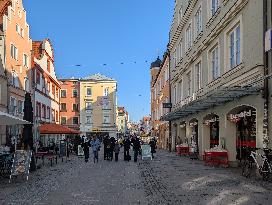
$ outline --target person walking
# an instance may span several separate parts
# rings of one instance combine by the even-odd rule
[[[120,150],[120,146],[117,140],[114,147],[115,157],[115,161],[117,162],[118,161],[118,157]]]
[[[138,139],[135,135],[132,140],[133,149],[134,153],[134,162],[137,162],[138,156],[140,149],[140,142],[139,137]]]
[[[153,137],[149,143],[150,147],[151,147],[151,151],[152,159],[154,158],[154,153],[156,153],[156,142],[154,138]]]
[[[100,143],[99,139],[95,136],[94,135],[92,142],[91,140],[91,146],[93,151],[94,159],[94,164],[96,159],[97,163],[98,163],[98,156],[100,149]]]
[[[116,141],[114,137],[111,137],[110,140],[110,145],[109,154],[111,162],[113,159],[113,154],[115,145],[115,141]]]
[[[103,139],[104,149],[104,160],[107,160],[108,158],[108,148],[109,140],[108,136],[105,136],[104,141]]]
[[[85,158],[85,162],[87,163],[89,158],[89,142],[86,141],[83,145],[83,149]]]
[[[129,153],[131,142],[129,138],[130,137],[126,137],[124,144],[124,160],[126,161],[130,161],[131,158]]]

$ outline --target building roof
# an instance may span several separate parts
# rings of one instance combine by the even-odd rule
[[[151,65],[151,69],[156,67],[160,67],[162,62],[159,57],[159,55],[156,60],[157,61],[152,62]]]
[[[92,75],[81,79],[81,80],[85,80],[98,81],[115,81],[115,80],[99,73]]]
[[[40,134],[77,134],[81,133],[77,131],[61,125],[57,124],[44,124],[40,126],[39,131],[40,129]]]

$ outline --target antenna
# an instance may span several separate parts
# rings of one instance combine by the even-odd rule
[[[160,51],[158,47],[157,50],[157,55],[160,56]]]

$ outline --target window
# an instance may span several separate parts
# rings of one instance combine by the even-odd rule
[[[107,99],[103,99],[103,108],[101,109],[110,109],[110,101]]]
[[[167,82],[169,77],[169,70],[168,65],[165,70],[165,74],[164,72],[165,76],[165,82]]]
[[[109,94],[109,88],[107,87],[105,88],[104,89],[104,96],[108,96]]]
[[[210,4],[211,8],[211,12],[212,16],[215,14],[219,7],[219,0],[210,0],[211,2],[211,6]]]
[[[78,104],[73,104],[73,111],[79,111],[79,109]]]
[[[183,100],[183,82],[181,79],[178,84],[179,98],[179,100]]]
[[[103,123],[105,124],[109,124],[110,122],[110,117],[108,116],[103,116]]]
[[[201,6],[200,6],[195,15],[195,33],[196,33],[195,37],[197,37],[202,31],[202,10]]]
[[[17,23],[16,25],[16,31],[19,35],[20,33],[20,27]]]
[[[92,117],[90,116],[86,116],[86,124],[92,124]]]
[[[25,77],[24,82],[24,88],[26,92],[29,92],[29,81],[28,77]]]
[[[46,107],[43,103],[42,106],[42,118],[46,118]]]
[[[188,72],[186,76],[187,76],[187,95],[188,97],[191,96],[192,92],[192,85],[191,72]]]
[[[10,100],[10,109],[9,110],[11,114],[15,114],[16,106],[16,99],[13,97],[11,97]]]
[[[18,60],[18,50],[16,46],[12,44],[11,45],[11,56],[13,59]]]
[[[92,90],[89,86],[89,88],[87,88],[87,93],[86,94],[87,96],[91,96],[92,94]]]
[[[39,119],[41,116],[41,103],[37,102],[36,105],[36,115]]]
[[[18,76],[16,72],[12,72],[12,85],[18,88],[19,86],[19,80]]]
[[[54,123],[55,119],[55,110],[53,108],[51,112],[52,114],[52,120]]]
[[[190,23],[187,28],[186,31],[186,36],[185,34],[186,38],[186,50],[189,50],[191,48],[192,44],[192,24]]]
[[[50,119],[50,108],[51,107],[47,106],[47,113],[46,111],[47,117],[45,118]]]
[[[178,50],[179,62],[183,57],[183,52],[182,48],[183,50],[182,45],[182,41],[180,41],[178,48],[179,48]]]
[[[23,54],[23,63],[24,67],[29,68],[29,57],[25,54]]]
[[[179,25],[181,21],[183,16],[183,9],[182,4],[181,6],[178,13],[178,23]]]
[[[47,71],[50,72],[50,62],[51,61],[47,60]]]
[[[175,85],[174,90],[174,102],[177,103],[177,85]]]
[[[23,101],[19,100],[18,101],[18,114],[23,114]]]
[[[59,90],[60,89],[56,88],[56,98],[59,98]]]
[[[55,86],[52,82],[52,94],[55,95]]]
[[[61,117],[61,124],[64,125],[66,124],[67,120],[67,118],[65,117]]]
[[[174,54],[174,60],[173,58],[174,62],[174,66],[176,67],[177,63],[177,49],[175,47]]]
[[[202,86],[202,73],[201,68],[202,70],[201,66],[201,62],[200,62],[196,64],[195,67],[195,77],[196,87],[196,91],[200,90]]]
[[[40,73],[37,69],[36,74],[36,83],[39,84],[40,84]],[[45,82],[45,81],[44,80],[44,82]]]
[[[61,90],[61,98],[66,98],[66,90]]]
[[[74,98],[78,97],[78,90],[74,89],[72,94]]]
[[[56,111],[56,122],[59,122],[59,118],[58,111]]]
[[[212,76],[211,74],[212,80],[214,80],[219,77],[219,56],[218,52],[219,52],[218,46],[216,46],[211,52],[211,60],[210,65],[211,63],[211,68]]]
[[[66,111],[67,110],[66,107],[66,103],[61,103],[61,111]]]
[[[240,26],[238,26],[232,30],[229,34],[229,65],[230,69],[234,68],[235,67],[241,63],[241,53],[240,48],[241,50],[240,35]]]
[[[92,103],[90,102],[86,102],[86,110],[91,110],[92,108]]]
[[[78,117],[73,117],[73,125],[78,125]]]

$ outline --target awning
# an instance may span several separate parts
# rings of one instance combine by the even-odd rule
[[[80,132],[69,128],[58,124],[43,124],[39,127],[40,133],[41,134],[80,134]]]
[[[215,106],[219,106],[226,103],[245,96],[252,95],[257,95],[261,89],[262,88],[247,86],[249,87],[244,87],[236,86],[238,87],[234,87],[226,88],[228,87],[219,88],[206,94],[195,100],[181,107],[174,111],[162,116],[161,120],[166,121],[171,121],[182,118],[201,111],[211,108]]]
[[[15,116],[9,114],[4,112],[0,111],[0,125],[18,125],[31,124],[31,123]]]

